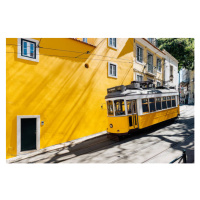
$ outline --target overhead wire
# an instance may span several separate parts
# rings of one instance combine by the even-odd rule
[[[96,56],[100,56],[102,57],[115,59],[122,60],[126,60],[132,62],[131,60],[127,59],[118,58],[109,56],[102,55],[90,53],[91,52],[94,50],[93,48],[93,50],[84,52],[79,51],[75,51],[63,49],[45,48],[47,47],[39,47],[37,48],[52,50],[63,51],[75,53],[80,53],[81,55],[76,56],[78,57],[85,54],[86,55],[88,54]],[[106,38],[105,38],[101,40],[97,46],[96,44],[96,47],[100,45]],[[21,46],[23,45],[9,44],[5,44],[8,45]]]
[[[52,55],[48,54],[35,54],[37,55],[41,55],[50,56],[61,57],[65,57],[77,59],[85,59],[85,60],[89,58],[83,58],[77,57],[79,58],[67,56]],[[109,62],[110,60],[95,59],[93,59],[91,58],[90,60],[96,60],[105,61]],[[116,61],[115,61],[115,62],[128,63],[132,63],[130,62]],[[21,53],[13,52],[5,52],[8,53],[19,54]]]

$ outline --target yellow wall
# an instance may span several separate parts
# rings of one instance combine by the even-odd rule
[[[154,79],[154,77],[144,73],[148,72],[147,71],[147,66],[145,70],[144,67],[145,64],[146,66],[147,64],[147,52],[149,52],[153,54],[153,66],[157,66],[157,58],[159,58],[161,59],[162,73],[157,72],[157,75],[155,77],[155,84],[156,82],[156,81],[160,81],[162,86],[163,77],[164,63],[163,57],[164,58],[164,53],[162,57],[157,54],[158,51],[155,47],[155,51],[153,51],[151,50],[140,42],[136,40],[135,39],[134,46],[134,72],[139,74],[143,75],[143,80],[146,81],[147,81],[147,78],[152,79]],[[136,46],[137,44],[141,46],[143,49],[143,65],[139,63],[136,61],[136,57],[137,53],[136,50]],[[136,78],[135,73],[133,79],[136,80]]]
[[[133,66],[132,62],[133,58],[133,39],[117,39],[118,50],[114,50],[107,47],[107,39],[100,38],[92,39],[94,45],[98,45],[96,48],[90,45],[71,39],[62,38],[56,39],[49,38],[37,39],[41,41],[39,52],[39,62],[29,61],[17,58],[17,39],[8,38],[6,47],[7,55],[6,59],[7,63],[6,72],[6,95],[7,105],[6,126],[7,130],[6,139],[7,159],[17,155],[17,115],[40,115],[40,120],[44,121],[44,125],[40,127],[40,148],[44,148],[53,145],[79,138],[106,130],[107,126],[107,111],[101,109],[101,104],[106,102],[104,101],[107,92],[107,88],[123,84],[130,84],[133,78]],[[118,64],[118,79],[108,77],[108,61],[114,62]],[[54,50],[51,49],[58,49],[82,52],[93,51],[90,53],[107,56],[111,58],[87,54]],[[85,63],[89,63],[89,68],[85,68]],[[78,56],[78,58],[68,58]]]

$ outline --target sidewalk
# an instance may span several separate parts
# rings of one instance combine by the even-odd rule
[[[6,160],[7,163],[14,163],[25,159],[32,158],[40,156],[40,157],[44,157],[45,156],[45,152],[46,153],[56,154],[57,152],[66,149],[64,150],[71,152],[72,154],[74,150],[75,151],[79,149],[84,149],[86,146],[93,145],[100,142],[107,140],[107,131],[103,131],[103,132],[98,133],[88,136],[74,140],[64,143],[44,148],[33,152],[17,156]]]

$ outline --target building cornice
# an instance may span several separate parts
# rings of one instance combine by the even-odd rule
[[[145,38],[141,38],[144,40],[157,50],[163,54],[165,55],[165,53],[163,52],[158,48],[146,39]]]

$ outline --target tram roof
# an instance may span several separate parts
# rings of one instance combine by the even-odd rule
[[[178,91],[176,89],[172,88],[161,87],[153,88],[143,88],[145,89],[139,88],[135,89],[131,88],[126,87],[128,86],[120,85],[122,86],[117,86],[112,88],[108,88],[108,93],[105,98],[105,99],[119,97],[131,96],[140,95],[146,95],[159,94],[163,94],[174,93],[174,95],[177,95]]]

